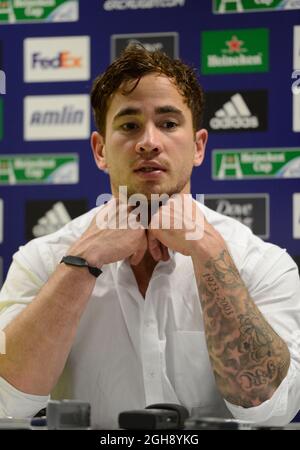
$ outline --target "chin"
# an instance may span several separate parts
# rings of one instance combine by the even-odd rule
[[[173,194],[177,194],[184,191],[188,192],[187,187],[187,183],[179,183],[174,186],[168,186],[161,184],[152,184],[153,185],[131,186],[127,186],[127,190],[128,198],[134,194],[141,194],[145,196],[149,200],[151,199],[151,195],[162,195],[167,194],[170,198]]]

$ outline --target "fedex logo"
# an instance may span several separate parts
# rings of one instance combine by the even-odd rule
[[[56,37],[26,38],[24,41],[24,82],[69,81],[90,80],[90,36],[69,36],[67,37]]]
[[[32,67],[35,68],[40,67],[43,69],[54,68],[52,69],[65,68],[71,68],[82,67],[82,57],[74,56],[68,51],[60,52],[59,51],[58,55],[53,58],[49,58],[42,56],[42,52],[37,52],[32,54]]]

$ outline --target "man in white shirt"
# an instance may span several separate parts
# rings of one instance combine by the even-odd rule
[[[98,132],[92,134],[91,142],[97,167],[109,173],[113,199],[105,206],[90,211],[51,235],[33,240],[17,252],[0,295],[0,325],[5,337],[5,353],[0,356],[0,416],[28,417],[46,405],[49,394],[56,398],[72,398],[91,402],[93,427],[115,428],[119,411],[142,408],[152,403],[179,403],[202,414],[236,418],[264,424],[286,424],[292,419],[300,407],[300,354],[299,350],[300,286],[297,268],[286,252],[255,237],[248,228],[195,202],[183,210],[176,206],[190,194],[190,178],[193,167],[202,164],[208,132],[201,128],[203,93],[191,68],[158,52],[150,53],[140,47],[131,47],[93,82],[92,103]],[[126,187],[127,199],[137,194],[145,197],[150,210],[152,195],[166,194],[169,200],[153,213],[149,225],[132,219],[133,208],[119,196],[120,187]],[[110,220],[122,215],[125,207],[125,226],[117,227],[103,226],[105,212],[111,211]],[[181,229],[174,226],[179,215],[183,219]],[[166,218],[173,226],[162,226]],[[192,229],[194,238],[187,238]]]

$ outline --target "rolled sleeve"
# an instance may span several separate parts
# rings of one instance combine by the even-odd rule
[[[41,396],[28,394],[20,391],[15,388],[0,376],[0,417],[3,418],[9,417],[20,418],[32,417],[40,410],[46,406],[49,396]]]
[[[33,416],[41,409],[45,407],[49,398],[48,396],[38,396],[25,393],[18,390],[4,379],[0,376],[0,418],[12,417],[17,418],[24,418]],[[2,330],[27,306],[23,304],[15,304],[4,309],[0,316],[0,330]],[[5,348],[3,349],[5,354]]]
[[[291,405],[291,403],[295,397],[293,394],[295,388],[296,372],[294,365],[291,364],[287,375],[270,399],[257,406],[249,408],[245,408],[232,404],[225,400],[225,404],[235,419],[236,419],[262,425],[282,426],[290,422],[293,418],[295,409],[297,409],[297,405]]]
[[[39,276],[31,270],[22,258],[21,252],[15,255],[6,280],[0,293],[0,331],[4,330],[8,324],[18,316],[23,311],[36,295],[42,285],[42,281]],[[41,396],[24,393],[18,390],[4,379],[0,376],[0,417],[3,418],[9,417],[20,418],[32,417],[41,409],[45,407],[49,398],[48,396]],[[2,353],[5,353],[5,343],[2,342]]]
[[[244,408],[225,401],[227,407],[235,418],[258,424],[280,426],[285,425],[291,421],[300,409],[300,302],[300,286],[298,269],[291,257],[283,250],[271,244],[267,244],[267,250],[257,261],[248,277],[244,277],[249,293],[265,318],[275,331],[287,345],[290,353],[290,366],[287,374],[270,399],[257,406],[250,408]]]

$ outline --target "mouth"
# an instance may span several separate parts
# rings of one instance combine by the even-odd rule
[[[156,167],[142,167],[140,168],[135,170],[134,172],[148,173],[157,172],[165,172],[165,169]]]
[[[140,162],[137,166],[134,171],[135,173],[146,174],[150,174],[161,173],[166,172],[166,168],[157,161],[145,161],[145,160]]]
[[[164,165],[163,166],[161,162],[154,160],[141,160],[136,166],[134,170],[134,172],[140,179],[145,180],[153,180],[151,181],[159,180],[163,177],[167,170]]]
[[[161,169],[148,167],[144,167],[134,171],[134,173],[141,177],[145,179],[156,179],[162,177],[166,172],[166,170],[165,169]]]

